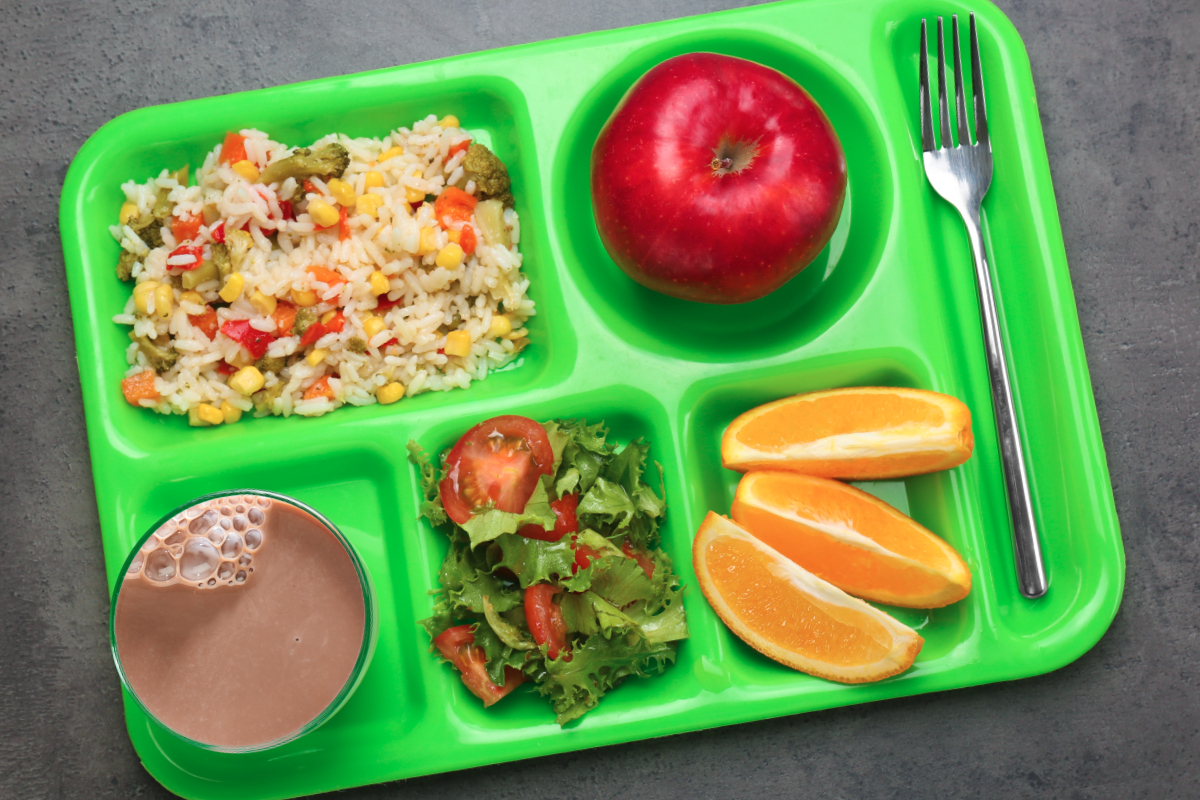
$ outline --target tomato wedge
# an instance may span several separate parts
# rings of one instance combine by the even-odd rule
[[[561,540],[564,535],[578,532],[578,523],[576,513],[579,497],[578,493],[573,493],[562,497],[550,503],[551,510],[555,513],[556,521],[553,531],[546,531],[543,526],[532,524],[524,525],[518,530],[518,534],[527,538],[535,539],[552,542]]]
[[[528,587],[525,592],[524,607],[527,623],[534,640],[540,645],[548,645],[548,657],[552,660],[558,659],[561,652],[565,660],[570,660],[570,650],[566,640],[567,630],[563,617],[561,607],[553,602],[553,596],[562,590],[549,584],[536,584]]]
[[[489,419],[473,427],[462,436],[449,454],[440,488],[443,504],[448,515],[457,523],[464,524],[475,514],[493,508],[512,513],[519,513],[523,511],[541,476],[552,474],[554,457],[545,429],[533,419],[515,415],[506,415]]]
[[[627,538],[622,545],[622,551],[627,557],[635,559],[642,568],[647,578],[652,579],[655,567],[653,560],[644,552],[634,549]]]
[[[486,672],[486,657],[482,648],[474,645],[474,636],[470,625],[461,625],[448,629],[434,639],[433,643],[445,658],[451,662],[460,672],[462,680],[469,690],[483,701],[485,707],[493,705],[509,693],[524,681],[524,676],[519,670],[507,665],[504,671],[504,686],[498,686],[491,681]]]

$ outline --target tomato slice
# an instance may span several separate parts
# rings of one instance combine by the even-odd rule
[[[482,648],[474,645],[474,636],[470,625],[461,625],[448,629],[434,639],[434,644],[445,658],[451,662],[460,672],[462,680],[469,690],[483,701],[485,707],[493,705],[509,693],[524,681],[524,674],[512,667],[506,665],[504,685],[499,687],[491,681],[486,672],[486,657]]]
[[[578,493],[570,494],[551,502],[550,506],[556,517],[556,522],[552,531],[546,531],[543,526],[532,524],[524,525],[518,530],[518,534],[527,538],[535,539],[552,542],[561,540],[564,535],[578,532],[578,523],[576,513],[579,497]]]
[[[561,652],[565,660],[570,660],[570,650],[566,640],[567,630],[560,607],[553,602],[553,596],[562,590],[549,584],[536,584],[528,587],[525,592],[524,607],[527,623],[534,640],[540,645],[548,645],[548,657],[552,660],[558,659]]]
[[[457,523],[464,524],[475,514],[493,508],[512,513],[522,513],[541,475],[552,475],[554,456],[545,429],[536,421],[518,415],[505,415],[486,420],[467,431],[450,452],[440,487],[443,504],[448,515]]]

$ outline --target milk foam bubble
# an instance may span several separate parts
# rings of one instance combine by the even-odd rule
[[[203,589],[244,584],[249,578],[248,566],[253,562],[249,551],[256,551],[264,545],[263,531],[250,525],[263,525],[267,519],[263,509],[270,507],[272,500],[250,495],[217,498],[192,506],[163,524],[142,546],[127,570],[126,580],[144,579],[154,586],[165,586],[184,581]]]

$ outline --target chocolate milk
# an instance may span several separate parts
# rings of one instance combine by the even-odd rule
[[[292,735],[327,708],[349,680],[366,636],[364,594],[352,559],[332,532],[310,513],[284,502],[250,494],[218,498],[191,507],[161,526],[139,551],[123,580],[116,603],[114,629],[117,653],[128,685],[151,714],[168,727],[190,739],[223,748],[258,747]]]

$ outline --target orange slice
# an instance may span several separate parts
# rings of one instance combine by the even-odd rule
[[[764,470],[747,473],[740,481],[732,507],[732,518],[756,537],[812,573],[855,596],[892,605],[917,608],[940,607],[960,600],[970,592],[971,572],[953,547],[912,519],[872,495],[837,481],[783,471]]]
[[[923,639],[914,631],[862,601],[852,597],[795,564],[729,520],[710,511],[702,524],[693,543],[694,569],[703,594],[722,621],[743,641],[767,656],[787,666],[815,676],[847,683],[869,682],[895,675],[910,667],[923,644]]]
[[[951,468],[968,460],[973,448],[970,412],[962,402],[947,395],[923,390],[883,387],[856,387],[801,394],[763,405],[738,416],[726,430],[721,445],[722,462],[727,468],[743,472],[760,468],[786,469],[824,477],[864,480],[908,476]]]

